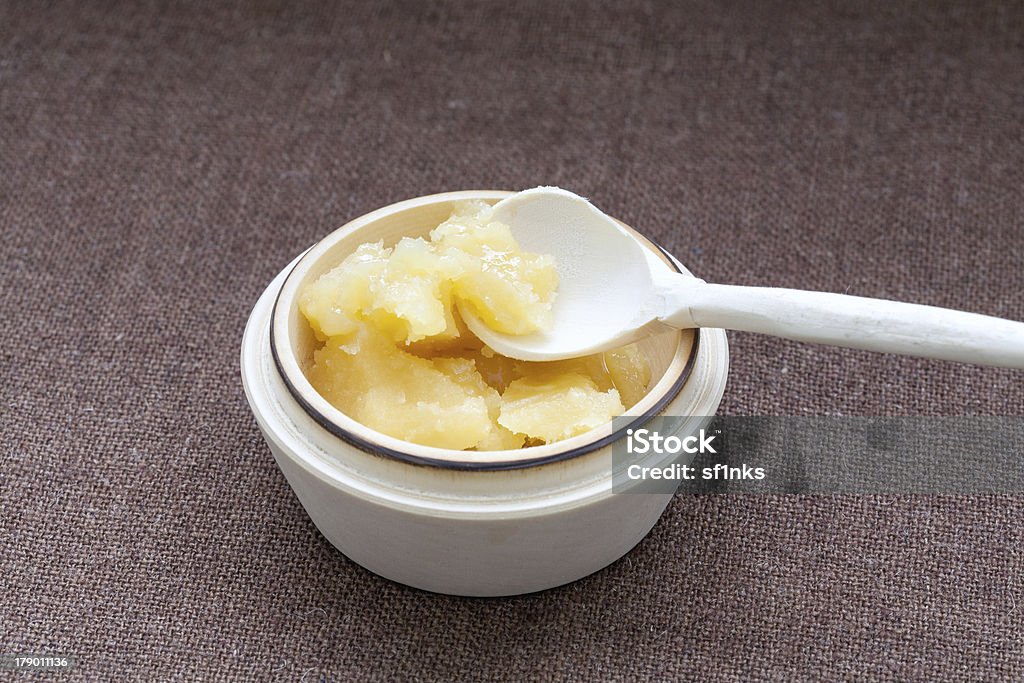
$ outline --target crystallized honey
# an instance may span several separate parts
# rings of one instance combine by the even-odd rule
[[[430,233],[429,240],[404,238],[391,248],[380,242],[366,244],[300,292],[299,308],[323,343],[308,374],[312,385],[335,407],[371,429],[418,444],[455,449],[499,450],[552,442],[574,436],[605,423],[643,398],[650,380],[650,367],[635,345],[583,358],[551,362],[526,362],[503,357],[485,346],[462,323],[456,304],[470,307],[483,322],[501,333],[525,334],[548,327],[558,280],[554,262],[549,256],[521,252],[507,225],[490,220],[490,207],[482,202],[457,203],[453,215]]]

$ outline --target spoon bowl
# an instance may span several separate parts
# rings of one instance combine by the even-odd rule
[[[552,306],[553,328],[524,335],[511,335],[498,332],[487,326],[468,305],[460,305],[459,310],[469,329],[497,352],[522,360],[543,361],[588,355],[623,345],[669,328],[658,320],[649,295],[654,284],[652,272],[673,272],[616,221],[579,196],[559,188],[539,187],[509,196],[494,205],[493,219],[511,226],[519,246],[526,251],[553,256],[559,273],[559,289]]]

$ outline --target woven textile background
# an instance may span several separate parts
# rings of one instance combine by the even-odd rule
[[[79,679],[479,680],[815,679],[1024,679],[1024,497],[693,497],[676,499],[648,538],[615,565],[570,586],[515,599],[471,600],[427,594],[375,577],[332,549],[303,513],[261,439],[240,387],[237,352],[248,311],[271,278],[302,249],[348,219],[400,199],[446,190],[560,184],[657,239],[707,281],[799,287],[901,299],[1024,320],[1024,5],[1015,3],[655,2],[302,3],[0,2],[0,355],[0,653],[47,651],[79,654]],[[722,408],[728,414],[1024,415],[1023,373],[817,347],[731,333],[732,371]]]

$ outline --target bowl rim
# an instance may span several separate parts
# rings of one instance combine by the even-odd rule
[[[348,221],[316,242],[300,256],[290,268],[274,298],[268,331],[272,360],[279,376],[291,397],[313,421],[332,435],[368,454],[386,457],[408,464],[463,471],[498,471],[524,469],[570,460],[604,448],[624,436],[627,430],[637,428],[659,414],[674,400],[693,373],[701,342],[700,329],[680,330],[680,344],[684,334],[691,333],[693,340],[685,362],[672,383],[643,413],[625,416],[633,418],[607,433],[599,427],[572,438],[550,444],[513,450],[478,452],[492,455],[486,459],[465,459],[466,451],[426,446],[386,435],[358,422],[330,404],[314,388],[293,357],[291,363],[285,362],[277,338],[277,332],[286,330],[288,322],[279,319],[282,296],[295,274],[316,260],[309,260],[329,239],[370,224],[387,215],[426,204],[467,199],[495,200],[514,193],[510,191],[486,190],[467,190],[426,195],[392,203]],[[669,252],[656,242],[623,223],[627,229],[660,252],[668,264],[677,272],[682,272]],[[360,428],[366,435],[361,435],[345,427],[326,413],[332,411]],[[554,452],[539,454],[534,457],[515,457],[520,453],[553,448]],[[304,395],[303,389],[320,398],[327,408],[318,407]],[[292,375],[297,371],[300,379],[296,382]],[[510,454],[506,457],[497,457],[493,454]],[[300,382],[306,385],[301,389],[296,384]],[[559,444],[566,444],[566,448],[558,449]]]

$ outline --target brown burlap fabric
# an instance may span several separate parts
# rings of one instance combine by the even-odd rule
[[[1024,6],[968,3],[607,2],[311,4],[263,0],[238,4],[0,3],[0,276],[3,337],[0,502],[0,651],[78,653],[81,679],[481,680],[804,679],[1022,679],[1024,670],[1024,499],[1011,497],[693,497],[676,499],[650,536],[620,563],[573,585],[517,599],[471,600],[427,594],[372,576],[334,550],[314,529],[271,459],[245,403],[237,367],[241,330],[260,291],[294,255],[340,223],[389,202],[440,190],[556,184],[575,190],[659,240],[708,281],[801,287],[911,300],[1024,319]],[[876,355],[732,334],[733,367],[722,410],[734,414],[1023,415],[1024,374]]]

